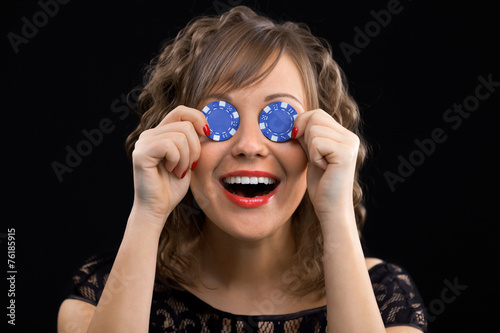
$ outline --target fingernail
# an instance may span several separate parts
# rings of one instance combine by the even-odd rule
[[[171,173],[175,173],[174,172],[176,168],[177,167],[174,167],[171,172]]]
[[[196,167],[198,163],[198,159],[197,161],[193,162],[191,168],[191,170],[194,170]]]
[[[294,127],[293,126],[291,134],[291,138],[294,139],[296,138],[298,132],[298,128]]]
[[[188,170],[184,171],[184,172],[181,177],[182,180],[186,175]]]
[[[204,134],[208,137],[210,134],[210,130],[208,124],[206,124],[203,128]]]

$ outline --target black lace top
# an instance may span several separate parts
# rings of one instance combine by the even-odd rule
[[[160,333],[167,332],[243,332],[275,333],[284,332],[327,332],[326,306],[284,315],[264,315],[258,316],[238,315],[218,310],[188,292],[169,288],[160,282],[156,280],[154,288],[150,319],[150,332]],[[370,268],[369,273],[380,312],[386,327],[402,325],[411,326],[426,332],[427,324],[423,302],[409,274],[397,265],[384,262]],[[69,287],[67,298],[78,299],[92,304],[97,305],[110,272],[115,257],[92,257],[86,261],[74,276]]]

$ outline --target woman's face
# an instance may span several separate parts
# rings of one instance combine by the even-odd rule
[[[201,154],[198,165],[192,174],[191,189],[195,199],[206,215],[207,223],[213,224],[226,233],[238,239],[253,240],[261,239],[273,234],[287,223],[300,202],[306,190],[307,156],[298,141],[274,142],[267,139],[261,131],[258,120],[261,110],[270,103],[279,101],[289,103],[300,114],[306,111],[305,92],[300,74],[296,66],[289,56],[284,54],[267,77],[256,85],[232,91],[226,94],[212,94],[202,101],[201,108],[212,101],[221,100],[228,102],[237,109],[240,119],[239,127],[234,136],[225,141],[213,141],[206,137],[201,137]],[[263,185],[243,184],[247,180],[251,182],[257,180]],[[230,184],[236,181],[239,176],[242,184]]]

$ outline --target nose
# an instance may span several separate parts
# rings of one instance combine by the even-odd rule
[[[238,129],[233,138],[234,140],[234,145],[232,149],[232,155],[236,157],[243,157],[247,159],[251,159],[259,157],[266,157],[269,153],[268,145],[269,141],[262,133],[259,126],[258,119],[246,119],[244,116],[240,118],[240,124]]]

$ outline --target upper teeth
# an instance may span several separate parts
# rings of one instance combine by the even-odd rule
[[[234,177],[226,177],[222,180],[226,183],[233,184],[256,184],[260,183],[267,184],[274,184],[276,181],[276,179],[265,177],[248,177],[244,176],[240,177],[241,176],[238,176]]]

